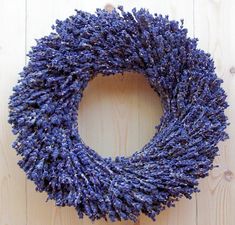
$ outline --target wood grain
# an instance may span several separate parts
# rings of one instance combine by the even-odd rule
[[[235,168],[235,153],[234,149],[235,137],[234,133],[235,129],[235,119],[234,115],[235,103],[235,78],[232,69],[235,64],[235,60],[234,56],[235,50],[235,44],[234,40],[235,34],[235,21],[233,17],[235,10],[235,2],[232,0],[225,1],[219,0],[207,1],[199,0],[195,2],[195,34],[199,39],[199,46],[212,54],[212,55],[215,60],[216,69],[218,76],[225,80],[223,85],[228,95],[228,101],[230,105],[229,109],[226,112],[231,124],[227,130],[230,136],[230,139],[220,145],[220,155],[214,162],[220,166],[213,170],[208,178],[200,181],[201,193],[197,194],[197,209],[198,213],[197,220],[197,225],[231,225],[235,223],[235,182],[234,178]]]
[[[124,73],[124,75],[117,75],[106,77],[99,75],[93,80],[88,85],[84,92],[84,94],[79,111],[79,130],[82,138],[87,144],[102,155],[114,157],[119,155],[128,156],[141,148],[151,139],[155,132],[155,127],[160,121],[160,117],[162,114],[162,110],[159,97],[156,94],[150,87],[146,79],[142,74],[130,73]]]
[[[14,138],[11,132],[11,126],[7,123],[8,117],[8,99],[12,90],[12,86],[16,83],[18,71],[24,66],[25,62],[25,6],[24,1],[20,2],[16,0],[10,2],[6,0],[2,0],[0,3],[0,27],[1,31],[0,40],[0,97],[1,101],[0,112],[0,224],[3,225],[11,224],[18,225],[26,224],[26,181],[24,173],[19,168],[17,165],[18,158],[11,147],[12,142]]]
[[[0,118],[0,225],[88,225],[92,224],[88,218],[79,220],[74,209],[67,207],[63,208],[55,207],[53,201],[45,203],[46,194],[36,192],[34,184],[26,180],[24,174],[17,165],[18,158],[10,147],[14,138],[7,123],[8,110],[7,106],[9,95],[18,78],[17,74],[22,68],[25,63],[25,54],[35,42],[34,38],[38,38],[50,32],[50,27],[56,19],[63,19],[74,13],[75,8],[93,12],[97,7],[102,8],[109,4],[115,7],[122,5],[127,9],[144,7],[159,14],[168,14],[171,19],[184,19],[184,23],[189,31],[189,35],[198,37],[200,47],[210,52],[215,59],[218,75],[225,80],[224,87],[227,93],[230,107],[226,112],[231,124],[228,130],[231,139],[220,145],[220,156],[215,161],[220,167],[212,171],[208,178],[200,181],[201,192],[193,196],[192,200],[183,199],[177,203],[175,208],[167,209],[158,216],[156,223],[141,215],[136,225],[234,225],[235,217],[235,151],[233,147],[235,143],[235,62],[234,54],[235,50],[235,21],[233,17],[235,10],[235,0],[160,0],[156,1],[148,0],[125,1],[121,0],[40,0],[0,0],[0,96],[1,101]],[[156,124],[158,124],[162,111],[159,99],[149,86],[143,75],[135,73],[125,73],[109,77],[98,76],[90,82],[84,93],[84,97],[79,108],[79,131],[85,143],[104,156],[130,155],[147,143],[154,133]],[[97,225],[112,223],[101,220],[93,223]],[[125,225],[134,224],[129,221],[113,223],[116,224]]]

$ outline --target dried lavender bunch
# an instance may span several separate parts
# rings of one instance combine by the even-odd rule
[[[13,133],[18,135],[13,146],[22,157],[19,163],[20,167],[26,172],[28,178],[36,184],[38,192],[47,191],[49,199],[54,199],[57,206],[74,206],[81,218],[85,214],[92,220],[109,217],[112,221],[129,219],[135,221],[141,212],[154,219],[156,215],[167,207],[174,206],[174,202],[184,196],[191,199],[192,193],[198,191],[198,179],[207,176],[209,170],[213,168],[213,160],[218,153],[217,143],[228,138],[226,133],[227,119],[223,111],[227,108],[226,95],[221,86],[222,80],[217,77],[215,73],[214,63],[209,54],[197,48],[197,39],[187,38],[187,32],[182,23],[170,20],[162,15],[152,14],[143,9],[126,12],[120,6],[118,10],[113,10],[110,14],[104,10],[98,9],[95,14],[79,11],[74,15],[63,21],[57,20],[52,33],[38,40],[28,55],[30,59],[28,64],[21,73],[21,77],[10,98],[9,109],[10,107],[9,121],[13,127]],[[108,76],[128,71],[134,71],[143,74],[148,80],[151,86],[161,98],[164,112],[160,125],[156,127],[156,133],[149,143],[130,157],[118,157],[114,160],[102,157],[96,152],[84,144],[78,132],[77,111],[84,90],[90,80],[100,73]]]

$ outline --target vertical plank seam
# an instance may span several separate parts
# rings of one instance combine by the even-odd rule
[[[25,55],[24,61],[25,67],[27,63],[27,55],[26,57],[27,51],[27,16],[28,12],[27,11],[28,9],[27,4],[27,0],[24,1],[25,7],[25,13],[24,24],[25,22],[24,31],[24,43],[25,47],[24,51]],[[27,183],[27,179],[25,176],[25,204],[26,208],[25,213],[26,225],[28,225],[28,196]]]
[[[193,0],[192,4],[193,2],[193,38],[195,38],[195,1],[197,0]],[[194,219],[196,219],[195,223],[197,224],[195,225],[198,225],[198,197],[196,192],[195,194],[196,208],[196,218]]]
[[[197,193],[195,194],[196,202],[196,225],[198,225],[198,202]]]

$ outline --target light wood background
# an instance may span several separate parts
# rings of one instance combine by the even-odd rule
[[[224,87],[227,91],[230,108],[226,111],[231,124],[228,130],[231,139],[220,145],[220,155],[215,162],[219,167],[211,172],[209,177],[200,181],[201,192],[193,196],[192,200],[182,199],[174,208],[168,209],[157,217],[157,221],[153,222],[144,216],[140,217],[137,224],[154,225],[235,225],[235,181],[234,177],[235,169],[235,0],[143,0],[127,1],[121,0],[117,1],[91,0],[0,0],[0,150],[0,225],[90,225],[91,223],[87,218],[79,220],[73,208],[61,208],[55,207],[53,202],[45,203],[46,195],[35,191],[32,183],[26,180],[25,175],[17,165],[18,158],[10,146],[14,138],[11,133],[11,129],[7,122],[8,114],[8,98],[18,78],[17,74],[27,62],[26,53],[35,43],[34,39],[49,33],[51,24],[53,24],[56,18],[62,19],[74,13],[75,8],[93,12],[97,6],[102,8],[109,3],[115,6],[124,5],[126,9],[145,7],[156,13],[169,14],[172,19],[185,19],[185,25],[189,30],[189,35],[199,37],[199,46],[212,53],[216,63],[218,75],[224,79]],[[159,99],[151,89],[141,74],[126,74],[107,78],[100,76],[93,80],[85,91],[85,95],[79,111],[80,132],[85,142],[104,156],[113,156],[121,154],[128,155],[141,148],[150,139],[154,132],[154,127],[159,121],[162,111]],[[127,221],[115,224],[129,225],[134,223]],[[96,221],[94,225],[110,223],[103,221]]]

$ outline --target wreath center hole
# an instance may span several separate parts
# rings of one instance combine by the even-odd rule
[[[79,106],[78,115],[79,133],[84,142],[104,157],[129,156],[143,147],[152,138],[156,131],[155,126],[160,123],[160,119],[163,113],[159,97],[156,93],[150,86],[147,80],[142,74],[127,72],[123,74],[120,74],[107,76],[97,75],[88,85],[84,91],[84,94]]]

